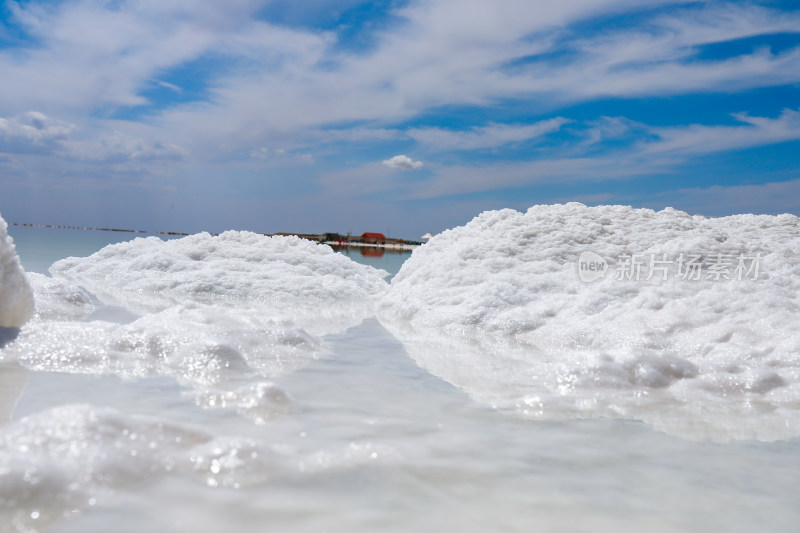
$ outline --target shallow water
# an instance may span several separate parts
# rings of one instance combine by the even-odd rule
[[[13,406],[12,421],[0,426],[0,531],[262,531],[273,528],[294,531],[454,530],[489,531],[797,531],[800,520],[800,440],[768,442],[742,440],[720,443],[687,440],[661,433],[636,420],[586,420],[534,421],[477,404],[464,392],[420,368],[399,343],[372,317],[345,332],[325,336],[327,351],[295,371],[275,376],[259,424],[249,415],[247,400],[230,399],[225,408],[212,408],[192,389],[167,376],[136,379],[27,370],[12,362],[0,365],[0,385],[5,405]],[[44,272],[51,261],[69,255],[90,253],[103,245],[95,233],[82,244],[37,231],[18,232],[12,227],[22,262],[28,270]]]
[[[9,235],[13,238],[17,253],[26,271],[47,274],[49,266],[54,262],[69,256],[84,257],[98,251],[107,245],[126,241],[139,237],[153,236],[151,234],[109,231],[23,226],[9,226]],[[178,238],[180,236],[158,235],[159,239],[166,240]]]

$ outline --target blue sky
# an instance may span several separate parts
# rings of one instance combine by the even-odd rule
[[[800,7],[794,2],[579,0],[560,2],[525,0],[326,1],[232,0],[221,2],[122,0],[37,1],[3,2],[0,17],[0,213],[9,221],[184,231],[247,229],[264,232],[379,231],[410,238],[462,224],[483,210],[577,200],[589,204],[616,203],[655,208],[670,206],[695,214],[800,213]]]

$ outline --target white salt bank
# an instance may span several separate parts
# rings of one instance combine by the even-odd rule
[[[34,304],[33,293],[17,256],[13,240],[7,233],[7,223],[0,215],[0,328],[18,328],[30,319],[34,312]]]
[[[33,291],[35,302],[35,318],[39,320],[71,319],[78,320],[88,317],[96,309],[90,294],[86,290],[64,281],[56,279],[34,272],[28,272],[27,276]]]
[[[269,237],[245,231],[228,231],[217,236],[203,233],[164,242],[156,237],[142,238],[108,246],[86,258],[67,258],[53,264],[50,271],[53,276],[81,285],[107,303],[125,306],[138,313],[158,312],[177,304],[191,302],[240,309],[253,309],[266,316],[291,319],[315,335],[345,330],[373,313],[374,302],[388,289],[385,271],[356,263],[328,247],[295,237]]]
[[[271,378],[296,370],[324,352],[322,342],[289,322],[263,318],[252,312],[189,303],[185,306],[174,306],[159,313],[147,314],[125,325],[101,320],[82,321],[33,319],[2,351],[4,359],[18,362],[30,370],[102,375],[115,375],[129,379],[164,376],[174,377],[185,386],[204,391],[209,387],[231,388],[241,380],[266,377]]]
[[[800,305],[800,219],[792,215],[706,218],[668,209],[658,212],[621,206],[590,207],[573,203],[565,205],[534,206],[525,213],[509,210],[485,212],[466,225],[441,233],[416,250],[395,278],[378,311],[383,324],[402,340],[408,352],[422,367],[466,390],[474,399],[542,419],[606,417],[641,419],[664,431],[696,438],[728,439],[733,438],[783,439],[800,436],[800,331],[797,327]]]
[[[64,259],[52,265],[53,278],[37,274],[31,276],[36,298],[36,314],[29,324],[6,340],[1,360],[20,363],[26,370],[118,376],[128,379],[148,377],[170,377],[192,389],[202,407],[230,407],[258,423],[284,412],[291,401],[280,402],[282,391],[267,381],[300,369],[327,351],[319,335],[342,331],[372,315],[378,298],[388,289],[384,271],[358,264],[328,247],[293,237],[267,237],[252,233],[230,231],[218,236],[202,234],[165,242],[157,238],[138,239],[108,246],[89,257]]]

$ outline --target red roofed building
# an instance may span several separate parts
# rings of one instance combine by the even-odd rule
[[[387,238],[381,233],[373,233],[367,232],[362,234],[361,238],[361,242],[371,244],[384,244]]]

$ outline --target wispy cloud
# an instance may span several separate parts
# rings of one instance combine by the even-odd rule
[[[55,120],[38,111],[31,111],[19,116],[0,119],[0,153],[13,154],[22,157],[36,157],[38,166],[47,163],[60,166],[90,163],[111,165],[103,170],[107,173],[136,171],[139,176],[144,176],[153,171],[155,166],[171,165],[186,159],[188,153],[179,146],[156,139],[146,140],[116,131],[102,131],[93,135],[81,132],[75,124]]]
[[[425,182],[412,184],[407,190],[408,198],[428,198],[449,197],[478,192],[493,191],[565,182],[597,182],[607,180],[617,180],[663,172],[669,168],[665,163],[651,162],[646,165],[632,157],[571,157],[530,161],[492,163],[480,165],[454,165],[434,169],[432,178]]]
[[[167,107],[150,120],[176,137],[175,143],[202,142],[198,155],[225,148],[228,140],[262,145],[286,133],[307,138],[341,121],[398,122],[440,105],[487,105],[506,98],[526,98],[540,102],[579,101],[606,96],[644,96],[748,88],[800,81],[800,52],[792,49],[776,54],[765,50],[718,60],[693,61],[700,45],[779,31],[798,31],[798,17],[756,6],[723,5],[661,16],[635,29],[608,30],[592,38],[572,41],[567,25],[597,16],[637,10],[637,3],[624,0],[581,0],[536,8],[536,16],[527,16],[532,4],[522,0],[506,0],[489,5],[475,0],[412,2],[394,12],[401,23],[377,33],[373,50],[347,55],[336,48],[336,34],[270,24],[255,17],[262,3],[252,0],[239,0],[219,7],[180,2],[165,4],[120,2],[113,11],[96,2],[82,1],[49,6],[9,3],[17,20],[37,41],[37,46],[26,51],[22,62],[18,51],[0,50],[0,68],[5,73],[0,95],[7,112],[41,108],[69,120],[78,113],[100,109],[151,105],[143,91],[154,82],[179,87],[161,74],[190,61],[219,57],[221,68],[210,76],[206,103]],[[448,128],[411,128],[407,134],[438,149],[480,149],[539,136],[536,126],[498,123],[459,132]],[[568,51],[569,56],[548,60],[549,53]],[[508,65],[525,58],[533,58],[511,69]],[[554,127],[559,123],[543,121],[540,127]],[[684,4],[664,1],[651,4]]]
[[[281,148],[272,149],[265,147],[260,147],[250,152],[250,156],[255,159],[269,162],[274,165],[301,164],[306,165],[315,163],[313,156],[307,153],[291,152]]]
[[[141,105],[148,102],[139,93],[159,70],[193,58],[207,49],[214,41],[213,32],[201,32],[198,24],[192,24],[200,15],[178,7],[171,10],[156,7],[154,3],[146,2],[134,9],[123,3],[119,9],[106,9],[98,2],[82,1],[45,5],[33,3],[20,4],[13,2],[8,3],[15,20],[34,40],[36,45],[24,51],[23,61],[16,50],[3,50],[0,54],[0,68],[4,73],[4,82],[0,87],[0,97],[9,108],[45,108],[62,112],[80,112],[95,109],[99,106]],[[177,16],[186,16],[189,22],[175,24]],[[222,9],[218,11],[219,21],[227,18]]]
[[[601,116],[596,119],[588,122],[587,129],[579,133],[585,138],[576,148],[583,149],[596,145],[600,145],[607,141],[616,141],[621,139],[632,140],[636,140],[653,136],[650,127],[643,123],[631,120],[625,117],[613,117]]]
[[[439,128],[424,128],[407,130],[406,134],[429,150],[471,150],[493,148],[516,142],[528,141],[559,130],[565,124],[570,123],[568,119],[558,117],[528,125],[508,124],[491,124],[487,126],[475,127],[466,130],[458,131]]]
[[[616,118],[589,124],[588,134],[589,144],[628,134],[631,130],[644,132],[646,140],[599,155],[564,155],[558,158],[529,161],[463,165],[440,166],[433,169],[431,179],[427,182],[414,185],[414,190],[408,193],[413,197],[427,198],[505,189],[565,181],[588,182],[623,179],[674,172],[691,156],[704,155],[800,139],[800,111],[784,110],[778,118],[754,117],[742,114],[734,115],[743,124],[739,126],[716,126],[694,125],[672,128],[650,127],[644,124]],[[569,152],[574,153],[577,147],[570,147]]]
[[[63,147],[63,143],[67,140],[75,128],[73,124],[52,120],[41,112],[31,111],[20,116],[5,118],[0,117],[0,153],[50,153]]]
[[[179,94],[183,93],[183,89],[180,87],[172,83],[167,82],[160,80],[155,80],[156,85],[166,88],[174,92]]]
[[[659,140],[639,145],[644,153],[663,153],[689,155],[721,152],[789,141],[800,139],[800,112],[786,108],[778,118],[752,117],[744,113],[733,114],[735,118],[744,125],[738,126],[715,126],[695,125],[671,128],[653,128],[651,132],[658,136]]]
[[[177,145],[157,140],[148,141],[130,136],[120,132],[110,132],[93,139],[70,142],[65,145],[69,150],[68,156],[88,161],[122,163],[129,162],[168,162],[172,163],[183,161],[188,155],[187,151]]]
[[[786,181],[757,184],[733,185],[718,185],[707,187],[684,188],[659,194],[649,201],[648,205],[655,208],[662,208],[666,206],[675,206],[692,213],[698,213],[713,216],[721,216],[742,213],[767,214],[796,213],[800,212],[800,179]]]
[[[685,9],[655,18],[637,27],[604,32],[594,37],[565,43],[565,49],[573,51],[568,61],[535,63],[528,72],[535,92],[563,91],[561,98],[572,100],[612,96],[646,96],[679,94],[694,91],[731,91],[800,81],[800,50],[793,48],[781,53],[774,53],[765,48],[731,57],[697,59],[703,46],[763,35],[800,32],[800,16],[753,5],[715,3],[700,9]]]

